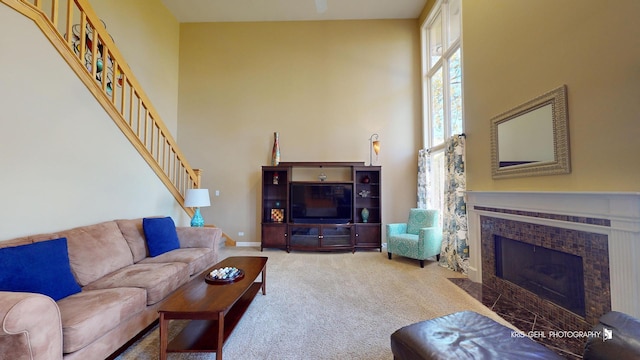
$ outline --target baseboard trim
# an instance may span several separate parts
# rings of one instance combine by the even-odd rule
[[[236,242],[235,245],[237,247],[260,247],[261,242]]]

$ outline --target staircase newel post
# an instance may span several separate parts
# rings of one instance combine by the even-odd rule
[[[194,172],[196,176],[194,187],[196,189],[200,188],[201,186],[202,169],[193,169]]]

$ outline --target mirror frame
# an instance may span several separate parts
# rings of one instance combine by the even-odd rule
[[[492,176],[495,179],[518,177],[563,174],[571,173],[570,162],[567,106],[566,85],[563,85],[537,97],[504,113],[498,115],[491,119],[491,142]],[[518,165],[499,167],[498,138],[498,125],[535,110],[548,104],[552,104],[553,139],[554,145],[554,160]]]

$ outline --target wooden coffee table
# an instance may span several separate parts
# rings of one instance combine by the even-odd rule
[[[222,359],[222,350],[224,344],[260,289],[266,296],[266,269],[267,257],[228,257],[181,287],[172,294],[168,298],[159,308],[160,348],[160,360],[167,360],[167,352],[216,352],[216,359]],[[208,284],[205,280],[205,276],[213,269],[222,267],[236,267],[244,272],[244,278],[232,283],[220,284]],[[168,344],[168,322],[173,319],[191,320],[184,330]],[[260,273],[262,273],[262,282],[254,282]]]

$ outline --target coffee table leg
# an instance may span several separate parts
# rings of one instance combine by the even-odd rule
[[[266,295],[266,263],[262,271],[262,294],[265,295]]]
[[[160,341],[160,360],[166,360],[167,358],[167,351],[166,353],[168,342],[168,334],[167,330],[168,330],[167,322],[168,322],[164,317],[164,313],[161,312],[160,315],[159,325]]]
[[[222,360],[222,351],[224,343],[224,312],[219,312],[218,315],[218,337],[217,341],[216,360]]]

